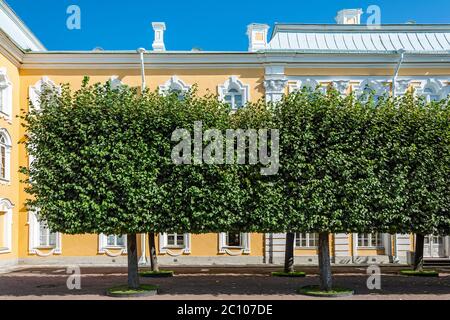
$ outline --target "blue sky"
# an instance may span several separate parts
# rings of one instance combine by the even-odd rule
[[[369,5],[378,5],[381,9],[383,23],[404,23],[411,19],[419,23],[450,23],[450,0],[382,0],[378,1],[328,0],[281,0],[277,1],[247,0],[206,1],[192,0],[68,0],[6,0],[49,50],[90,50],[96,47],[101,47],[107,50],[133,50],[139,47],[150,49],[153,40],[152,21],[166,21],[165,43],[168,50],[189,50],[194,47],[209,50],[246,51],[248,43],[245,32],[247,24],[254,22],[266,23],[273,27],[274,22],[319,23],[334,23],[334,17],[337,11],[343,8],[362,8],[365,12]],[[81,30],[70,30],[65,26],[68,15],[66,11],[69,5],[78,5],[81,10]],[[367,13],[361,19],[366,21]]]

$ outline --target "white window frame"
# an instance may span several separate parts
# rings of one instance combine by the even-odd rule
[[[13,91],[12,84],[9,79],[7,75],[7,71],[5,67],[0,67],[0,92],[1,90],[0,99],[1,99],[0,104],[0,116],[10,121],[12,118],[12,105]]]
[[[43,257],[49,256],[54,254],[57,255],[62,254],[62,236],[60,232],[56,232],[56,243],[54,247],[42,247],[40,244],[40,223],[41,223],[38,219],[38,215],[36,211],[30,211],[28,214],[29,236],[29,254],[34,254]],[[49,252],[45,253],[41,251],[43,249],[50,249]]]
[[[3,128],[0,128],[0,136],[4,137],[5,141],[5,143],[0,143],[0,147],[4,147],[5,149],[5,176],[3,177],[0,176],[0,182],[9,183],[11,178],[10,176],[11,166],[11,151],[12,147],[11,138],[7,130]],[[1,153],[0,156],[1,158]]]
[[[49,77],[45,76],[43,76],[40,80],[35,83],[35,85],[29,87],[29,99],[33,108],[37,110],[40,110],[40,97],[43,90],[45,86],[49,86],[52,87],[58,91],[58,93],[61,93],[61,87],[56,85]]]
[[[175,75],[174,75],[162,85],[159,86],[159,93],[162,95],[168,95],[172,93],[173,92],[180,92],[180,94],[184,96],[190,89],[191,87],[192,86],[188,85]]]
[[[108,245],[108,235],[102,233],[102,234],[99,235],[99,244],[98,253],[103,254],[105,254],[112,257],[116,257],[127,253],[127,238],[125,234],[124,237],[124,245],[122,246],[114,246]]]
[[[304,249],[314,249],[318,248],[318,240],[319,242],[318,234],[316,233],[302,233],[297,232],[296,234],[295,232],[295,241],[294,239],[295,248]],[[303,239],[303,235],[305,235],[306,244],[308,244],[305,246],[301,245],[302,239]],[[297,241],[298,239],[300,242],[300,244],[298,246]],[[314,241],[315,245],[311,245],[311,242]],[[298,235],[302,236],[299,239]],[[314,239],[313,236],[313,235],[315,235]]]
[[[439,101],[445,98],[446,98],[447,92],[449,90],[445,90],[443,84],[439,80],[432,78],[430,79],[425,80],[427,81],[423,81],[421,86],[418,91],[418,95],[424,96],[427,102],[431,102],[431,98],[430,97],[431,95],[435,95],[439,97],[437,101]],[[431,89],[432,93],[425,92],[426,89]]]
[[[385,248],[384,239],[383,233],[358,233],[356,238],[357,244],[356,242],[357,248],[376,249],[383,249]],[[360,237],[363,235],[367,235],[367,239],[368,245],[360,245]],[[373,243],[373,235],[377,235],[377,243]],[[366,238],[365,236],[364,239]]]
[[[241,107],[237,107],[232,104],[231,106],[233,110],[236,110],[245,106],[250,100],[250,86],[244,83],[238,79],[238,77],[233,75],[228,78],[225,82],[225,83],[218,86],[218,93],[220,101],[225,102],[225,98],[228,94],[229,90],[234,89],[238,91],[238,92],[242,97],[242,105]]]
[[[251,253],[250,248],[251,250],[250,243],[250,233],[241,233],[241,246],[235,247],[237,246],[228,246],[227,241],[227,232],[223,232],[219,234],[219,253],[225,253],[230,255],[249,254]],[[233,249],[238,249],[238,251],[237,251]]]
[[[0,235],[3,235],[2,244],[3,242],[3,247],[0,247],[0,254],[11,253],[12,251],[12,242],[13,234],[12,236],[13,218],[13,209],[14,205],[12,204],[10,200],[4,198],[0,200],[0,211],[4,217],[3,216],[4,222],[4,230],[0,230]]]
[[[178,256],[184,254],[190,254],[191,252],[191,234],[189,233],[184,233],[184,246],[176,246],[176,247],[168,245],[168,233],[160,233],[159,236],[159,252],[162,254],[167,254],[173,256]],[[173,251],[174,250],[179,250],[179,252]]]

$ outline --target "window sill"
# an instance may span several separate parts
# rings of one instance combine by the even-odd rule
[[[370,250],[383,250],[386,249],[382,246],[357,246],[357,249]]]
[[[43,250],[41,249],[47,250],[54,249],[57,247],[55,246],[38,246],[33,249],[38,249]]]
[[[125,249],[125,246],[105,246],[104,249],[113,250],[120,250]]]
[[[185,246],[166,246],[164,247],[162,248],[164,249],[185,249]]]
[[[224,246],[221,248],[226,249],[244,249],[244,247],[242,246]]]
[[[316,246],[311,246],[307,247],[303,246],[297,246],[293,249],[298,250],[307,250],[314,249],[318,249],[318,247]]]

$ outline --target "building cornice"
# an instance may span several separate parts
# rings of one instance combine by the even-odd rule
[[[21,66],[22,61],[24,57],[25,53],[4,31],[0,29],[0,53],[8,59],[12,63],[18,68],[22,67]]]
[[[145,54],[145,67],[151,69],[200,69],[223,68],[261,68],[267,65],[276,64],[292,68],[304,68],[308,67],[319,68],[378,68],[395,67],[398,61],[398,54],[394,52],[372,53],[350,53],[290,52],[259,52],[255,53],[245,52],[169,52],[159,53],[151,52]],[[111,51],[109,52],[50,52],[40,53],[34,52],[24,53],[22,69],[138,69],[140,65],[139,55],[134,51]],[[412,53],[405,56],[403,68],[420,68],[424,67],[435,68],[450,68],[450,53],[416,54]]]

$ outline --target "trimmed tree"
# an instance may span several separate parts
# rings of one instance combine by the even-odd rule
[[[31,209],[38,209],[39,219],[45,220],[52,231],[68,234],[100,233],[107,234],[127,234],[128,258],[128,287],[135,289],[139,287],[136,234],[148,231],[146,213],[154,208],[158,198],[156,179],[153,163],[158,158],[157,151],[152,147],[148,137],[144,134],[148,126],[148,104],[144,103],[135,90],[124,86],[113,90],[109,83],[90,86],[86,77],[81,89],[72,94],[67,86],[63,86],[61,94],[46,87],[41,97],[40,109],[31,108],[23,117],[28,136],[26,144],[29,155],[33,160],[30,168],[21,168],[22,172],[28,175],[26,191],[31,195],[26,204]]]

